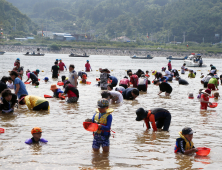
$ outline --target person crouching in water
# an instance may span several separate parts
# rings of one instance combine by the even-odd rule
[[[109,148],[110,142],[109,140],[111,127],[112,121],[112,116],[111,114],[114,110],[110,108],[109,107],[109,101],[106,99],[102,99],[97,101],[98,108],[92,119],[93,124],[94,123],[96,123],[100,126],[99,127],[97,131],[93,133],[94,137],[92,147],[94,151],[99,151],[100,147],[101,145],[103,149],[103,152],[109,152]]]
[[[165,92],[165,96],[170,96],[171,93],[173,89],[172,88],[168,83],[164,82],[161,83],[159,80],[155,80],[154,83],[154,85],[159,86],[160,92],[157,94],[159,95],[163,92]]]
[[[55,85],[51,85],[51,88],[50,89],[53,93],[53,97],[58,98],[59,98],[60,94],[64,93],[63,92],[62,90]]]
[[[144,120],[144,121],[146,124],[147,129],[150,129],[150,123],[149,123],[150,121],[153,129],[153,131],[157,131],[157,129],[161,129],[164,131],[168,131],[171,121],[171,115],[169,111],[165,109],[161,108],[157,108],[149,110],[145,110],[142,108],[138,108],[136,112],[137,116],[136,121],[139,121]],[[162,128],[163,126],[163,129]]]
[[[137,88],[140,92],[141,91],[147,92],[148,82],[148,81],[144,74],[143,73],[139,79],[138,78],[138,83]]]
[[[19,100],[19,104],[22,105],[27,105],[27,107],[31,110],[39,111],[42,110],[49,110],[50,106],[49,108],[49,102],[44,98],[36,96],[28,95],[21,95]]]
[[[14,107],[16,103],[18,103],[17,97],[16,95],[11,93],[11,90],[7,89],[3,90],[1,94],[2,98],[0,100],[0,113],[10,113],[14,112]]]
[[[204,93],[203,91],[203,94],[201,94],[200,102],[201,104],[201,109],[206,110],[207,110],[207,106],[208,107],[210,106],[208,105],[213,103],[209,102],[209,97],[211,94],[211,90],[210,89],[206,89]]]
[[[181,153],[185,155],[191,154],[196,152],[198,151],[194,146],[193,141],[192,143],[193,133],[195,133],[191,128],[187,127],[185,127],[185,129],[184,127],[180,133],[179,131],[180,138],[178,138],[176,139],[176,143],[174,151],[176,153]]]
[[[65,86],[65,90],[63,94],[62,95],[62,96],[66,96],[67,93],[68,98],[67,103],[76,103],[78,101],[79,97],[79,93],[78,89],[77,89],[72,85],[70,81],[68,81],[63,85]]]
[[[30,70],[28,70],[27,69],[26,74],[28,78],[24,83],[28,82],[31,78],[32,82],[33,86],[35,82],[38,82],[38,78],[35,74],[30,72]]]
[[[42,134],[42,129],[38,127],[34,127],[31,131],[31,133],[33,137],[30,139],[28,139],[24,142],[27,144],[38,144],[39,142],[43,143],[47,143],[49,141],[45,140],[47,139],[41,138]]]

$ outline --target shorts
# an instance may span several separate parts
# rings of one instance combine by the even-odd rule
[[[49,106],[49,102],[47,101],[44,102],[34,107],[33,110],[39,111],[42,110],[48,110]]]
[[[121,86],[125,88],[126,89],[129,87],[125,84],[121,84],[118,86]]]
[[[173,77],[168,77],[168,81],[172,81],[173,79]]]
[[[58,75],[52,75],[52,78],[58,78]]]
[[[146,92],[147,90],[147,89],[146,85],[138,85],[137,88],[139,91],[143,91]]]
[[[163,118],[160,118],[156,120],[156,126],[159,130],[160,128],[161,130],[162,126],[164,131],[168,131],[170,126],[171,120],[171,114],[169,112],[165,112],[165,116],[167,117]]]
[[[207,85],[208,89],[215,90],[216,90],[215,85],[213,84],[209,84]]]
[[[173,93],[172,92],[172,88],[166,91],[165,92],[169,94]]]
[[[110,144],[109,137],[107,136],[102,136],[99,134],[95,134],[94,137],[92,147],[94,149],[99,149],[101,145],[103,147],[111,145]]]
[[[77,97],[70,97],[69,99],[68,97],[67,103],[75,103],[79,100],[78,99]]]

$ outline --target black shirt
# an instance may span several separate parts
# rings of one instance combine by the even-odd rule
[[[12,94],[12,98],[11,101],[7,102],[9,101],[7,101],[3,98],[1,98],[2,104],[0,104],[0,111],[5,110],[10,110],[12,107],[13,106],[18,102],[17,97],[15,94]]]
[[[134,100],[134,97],[133,97],[131,92],[133,92],[131,91],[135,89],[133,88],[128,88],[126,89],[122,92],[122,94],[124,99],[129,100]],[[136,89],[137,91],[139,90],[137,89]]]
[[[186,80],[182,79],[180,79],[178,80],[179,84],[184,85],[188,85],[189,84]]]
[[[0,93],[4,90],[8,88],[6,84],[4,82],[0,81]]]
[[[39,81],[38,80],[37,76],[33,73],[30,73],[30,77],[32,81],[33,82]]]
[[[180,152],[184,154],[185,150],[186,143],[184,139],[182,138],[177,138],[176,141],[176,148],[179,150],[176,152]],[[195,148],[194,145],[193,148]]]
[[[162,82],[159,86],[161,92],[165,92],[170,93],[172,92],[172,88],[168,83]]]
[[[56,65],[52,66],[53,73],[52,71],[52,73],[54,77],[57,77],[58,75],[59,67]]]

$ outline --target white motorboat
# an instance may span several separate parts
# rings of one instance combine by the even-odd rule
[[[4,51],[0,51],[0,55],[3,55],[5,52]]]
[[[185,63],[187,67],[207,67],[207,65],[203,63],[203,62],[202,58],[200,54],[195,55],[193,52],[185,61],[184,59],[184,63]]]

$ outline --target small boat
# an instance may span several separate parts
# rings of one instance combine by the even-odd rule
[[[171,56],[167,57],[166,58],[166,59],[173,60],[184,60],[188,58],[188,56],[187,56],[183,58],[175,58]]]
[[[153,57],[152,57],[149,55],[148,55],[145,57],[138,57],[135,55],[130,58],[135,59],[153,59]]]
[[[85,53],[82,55],[74,54],[72,53],[68,56],[71,57],[88,57],[90,56]]]
[[[203,63],[203,62],[202,58],[200,54],[195,55],[195,53],[193,53],[189,56],[188,57],[184,62],[185,63],[187,67],[207,67],[207,65]]]
[[[4,51],[0,51],[0,55],[3,55],[5,52]]]
[[[46,54],[41,54],[40,52],[40,48],[37,48],[37,52],[36,54],[33,50],[33,53],[25,52],[27,53],[23,55],[27,56],[44,56]]]

